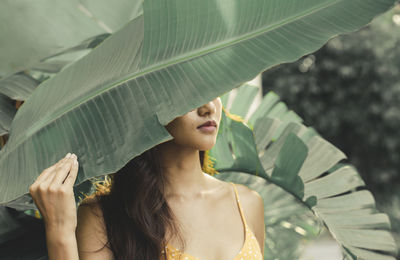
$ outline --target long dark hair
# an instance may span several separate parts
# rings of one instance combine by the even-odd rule
[[[109,175],[105,182],[97,183],[97,192],[91,196],[97,200],[102,211],[108,240],[105,245],[113,252],[115,259],[122,260],[129,259],[152,260],[158,260],[162,256],[161,252],[165,249],[166,241],[166,233],[167,227],[176,236],[181,243],[184,252],[185,244],[180,231],[180,226],[165,199],[164,194],[164,189],[166,180],[160,166],[160,162],[157,153],[158,146],[155,146],[132,159],[122,168],[116,172]],[[218,172],[213,169],[213,163],[210,158],[207,151],[200,151],[199,153],[202,170],[207,173],[213,175]]]

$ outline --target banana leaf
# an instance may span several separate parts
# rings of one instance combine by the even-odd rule
[[[0,93],[5,95],[12,99],[17,100],[26,100],[32,93],[39,83],[36,79],[25,73],[17,73],[5,78],[0,79]]]
[[[9,132],[10,127],[12,123],[12,121],[17,111],[13,104],[12,100],[8,97],[6,95],[0,94],[0,136],[1,136]]]
[[[7,77],[41,63],[43,59],[71,48],[78,47],[82,41],[86,41],[91,38],[106,34],[112,33],[118,30],[130,20],[142,14],[142,0],[115,0],[111,2],[106,0],[72,0],[66,1],[58,0],[43,0],[39,1],[21,0],[17,1],[9,0],[5,0],[0,3],[0,32],[2,36],[0,39],[1,50],[8,50],[0,52],[0,77]]]
[[[332,0],[299,2],[291,0],[269,1],[161,1],[144,1],[142,13],[106,39],[88,54],[39,85],[17,112],[11,126],[8,142],[0,152],[0,203],[4,204],[24,195],[41,171],[61,158],[68,152],[76,153],[81,163],[76,183],[80,184],[92,177],[117,171],[131,159],[157,144],[172,139],[164,126],[172,120],[251,79],[261,71],[279,63],[292,61],[320,47],[330,38],[338,34],[353,31],[370,22],[372,18],[390,8],[395,1],[390,0],[336,1]]]
[[[172,138],[163,126],[173,119],[232,89],[270,67],[283,62],[290,62],[320,47],[330,38],[338,34],[353,31],[368,23],[373,17],[391,7],[394,1],[311,1],[301,4],[292,1],[254,1],[245,3],[237,1],[177,1],[173,2],[145,1],[143,8],[143,13],[104,41],[91,52],[37,87],[29,98],[18,111],[11,126],[9,139],[6,145],[0,152],[0,202],[10,207],[17,205],[22,210],[31,208],[17,203],[26,195],[29,186],[43,169],[54,163],[67,152],[76,152],[80,161],[80,170],[76,184],[77,188],[93,177],[114,172],[127,163],[130,159],[151,147]],[[293,197],[305,202],[308,207],[315,206],[317,196],[302,190],[302,182],[293,170],[289,171],[292,183],[287,183],[281,175],[287,171],[285,167],[286,157],[278,157],[277,153],[283,146],[287,152],[296,144],[298,155],[304,154],[305,147],[292,133],[298,134],[305,131],[302,138],[313,140],[314,131],[306,131],[298,125],[288,122],[288,131],[278,121],[268,122],[264,122],[280,129],[281,133],[272,131],[268,134],[279,138],[255,167],[266,180],[268,175],[284,188],[289,189],[293,183],[296,189],[288,191]],[[364,247],[352,244],[346,250],[357,250]],[[274,166],[275,158],[280,158],[282,169]],[[284,107],[274,110],[275,115],[282,114]],[[290,162],[300,168],[301,161]],[[268,142],[264,135],[261,139]]]
[[[301,118],[282,103],[274,92],[269,92],[247,121],[241,117],[247,113],[252,100],[248,98],[256,87],[245,85],[240,87],[233,103],[243,108],[239,115],[230,115],[222,117],[216,145],[211,149],[211,156],[216,159],[215,168],[220,173],[214,176],[219,179],[243,184],[260,193],[264,200],[266,230],[265,259],[299,259],[299,253],[294,250],[286,252],[287,244],[285,239],[290,238],[289,242],[292,246],[298,244],[302,238],[313,239],[318,232],[322,222],[342,248],[343,255],[346,259],[387,260],[394,260],[398,250],[391,232],[390,220],[387,215],[378,211],[372,193],[365,189],[365,184],[356,169],[350,164],[341,162],[347,158],[340,150],[320,136],[313,128],[309,128],[300,123]],[[226,105],[227,97],[222,99]],[[309,213],[313,214],[314,218],[310,217]]]

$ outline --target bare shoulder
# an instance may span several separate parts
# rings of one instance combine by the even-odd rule
[[[78,208],[78,220],[81,222],[77,224],[80,224],[89,223],[95,222],[96,227],[100,228],[104,228],[103,224],[103,216],[101,208],[99,202],[93,197],[89,197],[84,199],[81,203]],[[83,226],[80,227],[83,228]]]
[[[244,212],[245,217],[252,230],[256,227],[257,216],[259,217],[261,213],[264,214],[264,210],[263,199],[260,194],[256,191],[250,188],[245,185],[237,183],[234,183],[237,189],[238,194],[240,202]],[[226,185],[227,189],[231,190],[232,188],[230,183],[223,181],[219,181]]]
[[[243,209],[246,220],[251,229],[255,235],[260,246],[262,253],[264,253],[265,233],[264,210],[264,204],[262,196],[256,191],[251,189],[243,184],[234,184],[236,185],[241,205]]]
[[[263,208],[263,199],[260,194],[256,191],[246,186],[246,185],[235,183],[235,185],[237,188],[238,193],[243,210],[251,216],[251,214],[258,213],[256,212],[260,210],[260,208]]]
[[[107,234],[103,217],[102,211],[100,205],[96,199],[92,198],[86,198],[80,205],[78,209],[77,218],[77,225],[76,234],[80,259],[113,259],[112,253],[107,246]]]

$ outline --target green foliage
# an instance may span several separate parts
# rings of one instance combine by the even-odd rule
[[[80,159],[80,166],[76,184],[80,184],[92,177],[114,172],[122,167],[132,158],[155,145],[173,139],[163,126],[174,119],[253,78],[262,71],[276,64],[294,60],[318,48],[335,35],[355,30],[363,26],[378,14],[392,7],[394,0],[374,0],[352,1],[319,0],[307,1],[300,5],[291,0],[279,1],[279,9],[275,2],[262,0],[252,1],[227,1],[224,7],[212,0],[207,1],[183,0],[176,2],[156,0],[143,2],[143,12],[107,38],[90,52],[38,86],[20,108],[13,119],[7,144],[0,150],[0,203],[6,203],[27,193],[28,188],[42,170],[55,162],[67,152],[75,152]],[[203,20],[219,26],[204,26]],[[36,23],[43,24],[41,16]],[[10,36],[16,32],[7,30]]]
[[[343,256],[352,259],[360,258],[370,260],[384,260],[394,259],[397,249],[393,238],[390,233],[390,222],[387,216],[377,211],[372,194],[363,188],[364,184],[357,171],[352,165],[340,162],[347,157],[334,146],[325,140],[312,128],[301,124],[301,119],[283,103],[275,93],[269,92],[264,97],[254,113],[246,121],[237,115],[228,114],[222,116],[217,142],[210,152],[216,160],[215,168],[221,173],[215,176],[225,181],[231,181],[244,184],[259,192],[264,200],[266,230],[265,259],[298,259],[298,244],[302,238],[312,239],[321,230],[315,221],[323,222],[342,248]],[[241,115],[245,115],[254,99],[254,86],[244,85],[238,89],[238,93],[232,103],[238,106],[234,110]],[[225,107],[227,102],[226,93],[221,99]],[[287,253],[282,253],[287,247],[293,250]],[[292,239],[282,240],[289,237]],[[314,217],[309,216],[313,213]]]
[[[30,57],[25,50],[18,55],[6,55],[10,58],[16,57],[20,68],[29,68],[41,74],[36,78],[21,72],[3,78],[0,83],[0,90],[10,98],[18,98],[8,82],[17,86],[24,81],[30,81],[29,90],[22,98],[26,101],[13,118],[8,141],[0,152],[0,202],[19,211],[31,213],[34,208],[31,201],[26,202],[28,187],[43,169],[57,160],[68,150],[77,154],[81,162],[75,189],[92,188],[84,185],[94,177],[115,172],[129,160],[151,147],[172,138],[163,127],[171,120],[232,89],[255,76],[261,71],[280,63],[292,61],[318,48],[334,35],[355,30],[369,22],[374,16],[388,9],[394,0],[370,0],[356,1],[313,0],[299,4],[292,0],[279,1],[279,9],[274,1],[229,1],[225,2],[186,0],[176,2],[154,1],[143,2],[143,12],[135,12],[134,19],[112,34],[97,38],[92,32],[104,32],[95,25],[81,32],[92,37],[75,48],[70,46],[82,40],[81,37],[74,38],[53,56],[52,41],[45,36]],[[250,121],[255,130],[241,123],[230,122],[230,137],[220,139],[232,143],[234,165],[217,157],[221,163],[226,165],[225,172],[236,171],[238,176],[230,176],[239,183],[250,184],[270,203],[266,215],[271,214],[272,229],[268,230],[274,240],[268,241],[270,259],[275,256],[292,258],[296,255],[295,236],[291,242],[291,251],[283,255],[284,244],[273,244],[294,231],[308,238],[316,234],[315,223],[306,221],[309,213],[313,213],[323,220],[345,250],[354,255],[391,259],[396,248],[387,231],[390,224],[385,216],[376,212],[373,198],[368,191],[352,192],[363,185],[355,169],[348,166],[331,169],[344,157],[343,153],[317,135],[316,131],[301,124],[301,118],[287,108],[274,94],[270,93]],[[1,231],[24,230],[22,224],[5,217],[1,223]],[[21,32],[15,29],[20,24],[12,24],[2,33],[3,39],[12,39]],[[46,22],[39,16],[29,25],[37,31]],[[46,77],[46,73],[57,73],[38,85],[35,79]],[[9,69],[13,59],[5,59],[4,68]],[[383,238],[383,242],[375,245],[373,236]],[[54,28],[62,28],[58,19],[54,24]],[[9,211],[1,211],[0,216],[8,216]],[[219,26],[204,26],[202,21]],[[76,13],[72,17],[88,19]],[[234,107],[247,109],[243,103]],[[285,228],[289,230],[287,234],[280,236]],[[248,93],[245,97],[251,100],[252,93]],[[5,228],[11,223],[15,225],[10,229]],[[36,63],[38,58],[43,58],[43,62]],[[382,250],[378,254],[371,250]]]
[[[326,45],[316,52],[306,56],[294,63],[281,65],[267,71],[263,75],[264,92],[272,90],[279,94],[284,101],[303,118],[306,124],[312,125],[328,140],[336,145],[348,155],[350,162],[356,166],[365,181],[368,188],[376,195],[378,208],[382,209],[390,215],[394,232],[400,235],[400,216],[396,210],[390,208],[395,206],[392,202],[398,200],[399,196],[396,192],[400,187],[400,137],[399,133],[400,119],[400,48],[400,5],[377,18],[368,26],[350,35],[343,35],[330,40]]]
[[[267,71],[263,75],[263,85],[266,91],[273,90],[295,111],[304,119],[307,124],[312,125],[328,139],[346,153],[361,172],[365,181],[374,189],[385,189],[389,185],[400,182],[400,140],[399,136],[400,116],[400,49],[395,46],[400,46],[400,27],[392,21],[395,14],[400,15],[399,6],[377,19],[369,26],[353,34],[340,36],[333,39],[317,52],[306,56],[293,64],[284,64]]]

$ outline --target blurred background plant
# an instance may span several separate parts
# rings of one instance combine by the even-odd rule
[[[282,64],[263,73],[263,95],[271,90],[277,93],[286,104],[304,119],[304,124],[313,126],[322,136],[340,149],[348,156],[349,160],[360,172],[368,190],[372,192],[377,202],[377,208],[390,216],[395,238],[399,246],[400,242],[400,75],[400,5],[397,6],[375,20],[368,26],[354,33],[333,38],[319,50],[303,57],[294,63]]]

